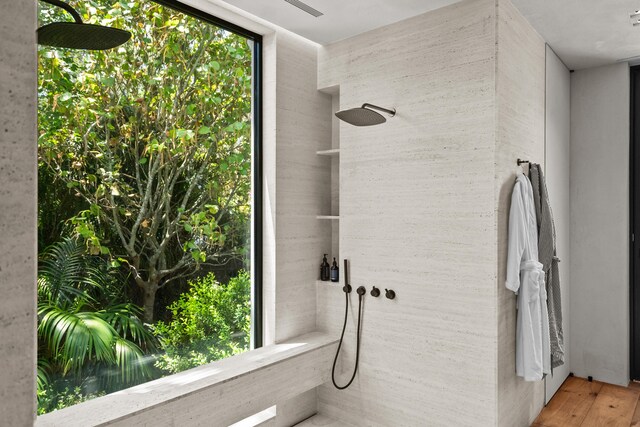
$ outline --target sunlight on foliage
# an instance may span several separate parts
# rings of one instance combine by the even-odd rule
[[[41,48],[39,65],[39,165],[43,179],[63,193],[72,193],[79,208],[67,224],[82,238],[91,254],[110,255],[113,267],[122,266],[130,270],[137,286],[142,290],[145,322],[153,322],[155,295],[160,288],[192,273],[205,264],[219,265],[231,258],[245,258],[250,215],[251,157],[251,48],[243,38],[151,2],[110,2],[105,0],[74,3],[90,22],[131,30],[132,40],[117,49],[89,52]]]
[[[251,282],[248,273],[242,271],[238,276],[231,279],[227,285],[221,285],[212,273],[191,283],[191,289],[169,307],[173,314],[173,320],[167,323],[159,322],[153,326],[154,334],[158,337],[165,352],[159,356],[156,366],[164,370],[174,373],[243,352],[249,349],[250,316],[251,312],[249,299]]]
[[[141,312],[133,304],[115,305],[101,298],[109,287],[119,286],[118,276],[107,271],[105,263],[86,253],[83,246],[70,238],[51,246],[41,257],[38,279],[38,386],[41,407],[51,403],[42,402],[43,396],[50,396],[56,388],[61,389],[71,386],[81,388],[87,377],[94,377],[98,382],[102,382],[104,390],[115,389],[145,381],[153,377],[152,366],[153,361],[145,357],[142,348],[155,349],[155,340],[137,316]],[[120,374],[105,376],[100,372],[114,370]],[[41,393],[48,389],[48,393]]]
[[[244,38],[150,1],[102,0],[70,0],[86,23],[122,28],[133,33],[130,42],[109,51],[81,51],[39,47],[38,68],[38,237],[39,251],[38,298],[38,413],[45,413],[156,378],[236,354],[249,349],[251,279],[241,268],[250,269],[251,176],[252,48]],[[66,11],[40,3],[39,24],[72,20]],[[212,272],[216,272],[226,284],[219,283]]]

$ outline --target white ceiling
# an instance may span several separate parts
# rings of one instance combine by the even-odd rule
[[[511,0],[567,65],[570,69],[579,69],[612,63],[621,60],[640,56],[640,26],[632,27],[628,13],[640,8],[640,0]],[[224,0],[230,4],[318,43],[327,44],[340,40],[457,2],[459,0],[302,0],[308,5],[324,13],[322,17],[316,18],[282,0]]]
[[[454,3],[460,0],[300,0],[325,14],[317,18],[282,0],[223,0],[228,3],[313,41],[322,44],[327,44],[347,38]]]
[[[561,58],[570,69],[578,69],[613,63],[622,60],[640,56],[640,26],[633,27],[629,14],[635,10],[640,9],[640,0],[511,0]]]

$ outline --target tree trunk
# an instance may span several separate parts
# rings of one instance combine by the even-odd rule
[[[155,300],[157,289],[157,283],[149,281],[151,282],[146,282],[144,286],[142,287],[143,291],[143,322],[151,324],[154,320],[154,308]]]

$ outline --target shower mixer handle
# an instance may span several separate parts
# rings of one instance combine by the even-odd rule
[[[374,286],[370,292],[371,296],[375,297],[379,297],[380,293],[380,289]]]
[[[364,296],[366,293],[366,288],[363,286],[361,286],[357,288],[357,291],[356,291],[359,296]]]

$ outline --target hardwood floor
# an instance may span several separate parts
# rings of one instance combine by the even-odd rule
[[[640,395],[640,384],[632,383],[627,387],[618,386],[597,381],[590,382],[585,379],[576,377],[569,377],[536,419],[531,427],[621,427],[640,426],[640,406],[638,402]]]

